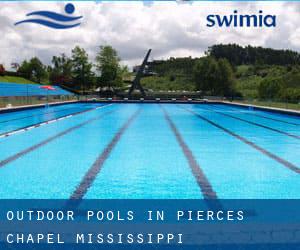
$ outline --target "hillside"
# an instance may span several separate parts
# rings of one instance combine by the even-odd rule
[[[236,76],[236,83],[235,87],[237,92],[241,93],[242,97],[246,99],[270,99],[280,101],[288,101],[297,103],[300,99],[300,66],[297,65],[293,66],[265,65],[241,65],[236,67],[235,78]]]
[[[167,60],[163,61],[164,60],[150,62],[148,65],[148,70],[157,74],[157,75],[153,76],[149,76],[142,78],[141,83],[146,89],[150,89],[156,91],[161,91],[159,90],[167,91],[171,91],[175,90],[182,91],[192,91],[196,90],[196,89],[193,77],[193,68],[196,60],[190,57],[184,58],[171,58]]]
[[[203,95],[217,95],[247,100],[286,102],[290,102],[296,104],[300,102],[300,53],[288,50],[278,50],[267,48],[248,46],[244,47],[234,44],[224,45],[220,44],[209,47],[205,57],[197,58],[186,57],[184,58],[171,58],[167,60],[161,60],[150,62],[148,70],[156,75],[146,77],[141,80],[144,87],[155,91],[164,90],[185,90],[189,91],[198,90],[202,91]],[[227,80],[227,92],[222,90],[226,84]]]
[[[36,84],[36,83],[22,77],[10,76],[0,76],[0,82],[9,82],[13,83],[28,84]]]

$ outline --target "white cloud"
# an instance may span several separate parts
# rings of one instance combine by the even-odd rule
[[[82,2],[76,3],[76,15],[84,15],[81,27],[67,30],[55,30],[32,24],[14,26],[15,22],[24,19],[27,13],[36,10],[50,10],[63,13],[65,3],[39,2],[0,2],[0,31],[2,35],[0,42],[0,63],[4,63],[8,68],[11,62],[19,62],[34,56],[40,57],[44,63],[50,63],[52,55],[63,53],[70,55],[71,50],[76,44],[85,48],[93,60],[99,45],[110,44],[118,50],[123,61],[131,65],[139,63],[148,48],[153,48],[152,58],[157,59],[166,58],[172,56],[199,56],[203,55],[208,46],[218,43],[238,43],[243,45],[247,44],[278,48],[288,48],[300,51],[299,18],[299,3],[293,3],[268,2],[264,3],[197,2],[182,4],[178,4],[174,2],[152,2],[147,4],[139,2],[102,2],[98,3],[92,2]],[[266,14],[277,14],[277,28],[206,28],[206,15],[211,14],[232,14],[233,10],[237,10],[241,13],[257,13],[260,9]]]

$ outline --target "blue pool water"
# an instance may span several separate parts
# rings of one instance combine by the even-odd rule
[[[88,104],[83,104],[85,105],[75,103],[75,104],[51,106],[44,108],[38,108],[34,109],[8,113],[0,114],[0,135],[4,134],[8,132],[31,126],[37,124],[53,120],[62,117],[76,113],[83,112],[91,109],[95,106]]]
[[[230,105],[210,104],[104,104],[79,103],[0,114],[0,176],[1,180],[0,191],[0,198],[59,198],[63,199],[114,198],[240,198],[299,198],[300,180],[300,117],[263,111],[251,110]],[[32,125],[46,122],[53,121],[42,126],[31,128]],[[27,131],[17,131],[30,127]],[[10,134],[11,130],[19,133]]]

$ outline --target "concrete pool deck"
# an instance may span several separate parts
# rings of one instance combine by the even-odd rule
[[[221,103],[223,104],[234,105],[236,106],[248,108],[251,107],[259,110],[268,111],[279,113],[288,114],[293,115],[300,116],[300,111],[291,109],[275,108],[276,107],[263,106],[248,104],[241,103],[237,102],[233,102],[223,101]]]

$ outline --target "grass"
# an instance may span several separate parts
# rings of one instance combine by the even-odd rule
[[[14,83],[25,84],[36,84],[36,83],[29,80],[21,77],[11,76],[0,76],[0,82]]]

